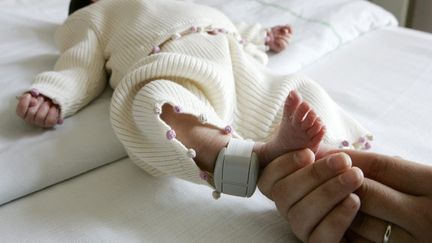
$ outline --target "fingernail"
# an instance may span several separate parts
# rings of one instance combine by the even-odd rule
[[[363,172],[358,168],[354,167],[353,169],[346,172],[339,176],[339,179],[342,184],[349,185],[356,184],[363,179]]]
[[[62,118],[61,117],[58,121],[58,124],[61,125],[64,123],[64,119]]]
[[[294,162],[301,165],[307,164],[309,161],[307,150],[304,150],[300,151],[294,152],[293,157]]]
[[[339,153],[337,154],[331,155],[331,157],[327,159],[327,164],[329,167],[330,168],[334,170],[340,170],[347,167],[351,166],[351,159],[347,154],[343,153]]]
[[[361,203],[359,197],[355,194],[353,193],[352,192],[344,202],[343,204],[346,208],[350,210],[354,210],[358,209]]]
[[[299,164],[302,164],[303,158],[304,157],[301,152],[294,152],[293,159],[295,160],[293,161]]]

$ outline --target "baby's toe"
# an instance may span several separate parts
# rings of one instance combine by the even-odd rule
[[[304,102],[302,102],[299,106],[294,113],[293,124],[294,125],[300,125],[300,123],[302,123],[305,118],[305,117],[311,110],[312,109],[308,103]]]
[[[302,130],[306,130],[312,127],[317,119],[318,118],[316,114],[312,109],[306,116],[301,125]]]
[[[325,126],[322,126],[318,133],[312,138],[311,137],[309,148],[315,153],[317,153],[319,149],[321,143],[324,137],[326,130]]]
[[[317,119],[313,125],[306,131],[307,135],[311,138],[316,136],[320,131],[323,127],[323,125],[322,121],[318,118]]]
[[[321,128],[311,140],[311,143],[314,144],[320,143],[324,137],[326,131],[326,127],[324,126],[321,127]]]
[[[291,119],[293,117],[294,113],[298,107],[301,103],[302,102],[302,98],[300,96],[295,90],[291,91],[286,99],[284,107],[284,118],[289,118]]]

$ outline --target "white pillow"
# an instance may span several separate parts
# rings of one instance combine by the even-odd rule
[[[306,65],[311,63],[329,52],[338,48],[361,35],[370,31],[388,26],[393,26],[397,25],[397,21],[395,17],[385,10],[367,1],[361,0],[253,0],[192,0],[192,2],[200,3],[212,6],[221,10],[225,13],[235,22],[260,23],[268,27],[283,24],[288,24],[293,25],[294,35],[290,45],[285,51],[270,58],[269,67],[282,73],[291,73],[297,71]]]

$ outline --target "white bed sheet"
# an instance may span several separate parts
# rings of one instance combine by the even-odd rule
[[[111,92],[109,89],[98,99],[74,116],[67,119],[64,125],[49,131],[29,127],[13,113],[16,103],[15,96],[28,88],[32,79],[37,73],[51,69],[58,56],[58,52],[54,45],[53,34],[56,28],[65,19],[69,0],[43,0],[36,3],[31,0],[2,0],[0,4],[0,77],[0,117],[0,169],[4,172],[0,178],[0,204],[32,192],[126,156],[125,151],[115,137],[109,122],[109,101]],[[289,48],[284,52],[270,58],[270,67],[285,73],[296,70],[362,34],[381,27],[396,24],[395,18],[383,10],[363,0],[330,0],[324,4],[319,0],[308,1],[298,0],[283,1],[279,0],[196,0],[196,2],[206,3],[223,10],[235,21],[260,22],[267,26],[274,24],[291,23],[295,30],[294,38]]]
[[[318,81],[341,106],[350,113],[374,134],[373,151],[391,155],[396,155],[432,165],[432,34],[398,27],[393,27],[372,32],[343,47],[305,68],[301,72]]]
[[[104,167],[42,191],[5,205],[0,208],[0,235],[5,242],[24,242],[28,241],[51,242],[268,242],[298,242],[291,233],[288,226],[277,213],[272,203],[257,192],[250,200],[226,196],[217,201],[212,200],[208,187],[194,185],[177,179],[151,178],[126,159]],[[301,71],[320,81],[341,106],[349,111],[377,135],[373,150],[396,155],[431,164],[432,124],[432,97],[429,93],[432,87],[432,35],[400,28],[390,28],[369,33],[319,60]]]
[[[57,129],[46,130],[30,127],[14,114],[17,101],[15,97],[28,88],[34,76],[43,71],[51,69],[58,56],[58,51],[54,44],[53,35],[56,28],[63,20],[67,14],[67,0],[50,0],[37,4],[24,1],[0,1],[0,118],[0,168],[2,172],[0,179],[0,204],[40,189],[107,163],[123,158],[126,154],[123,148],[114,135],[109,120],[109,103],[111,90],[107,90],[101,97]]]
[[[277,213],[272,202],[256,194],[252,199],[224,196],[217,201],[213,199],[209,188],[173,178],[153,178],[131,163],[129,158],[101,168],[19,200],[0,207],[0,242],[186,242],[296,242],[286,223]]]

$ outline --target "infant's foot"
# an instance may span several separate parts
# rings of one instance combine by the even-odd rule
[[[275,133],[270,141],[262,145],[260,157],[263,166],[280,156],[288,152],[305,148],[310,148],[315,154],[317,151],[325,133],[325,127],[320,119],[312,109],[310,105],[304,101],[302,99],[296,91],[291,91],[285,102],[282,121],[277,132]]]

